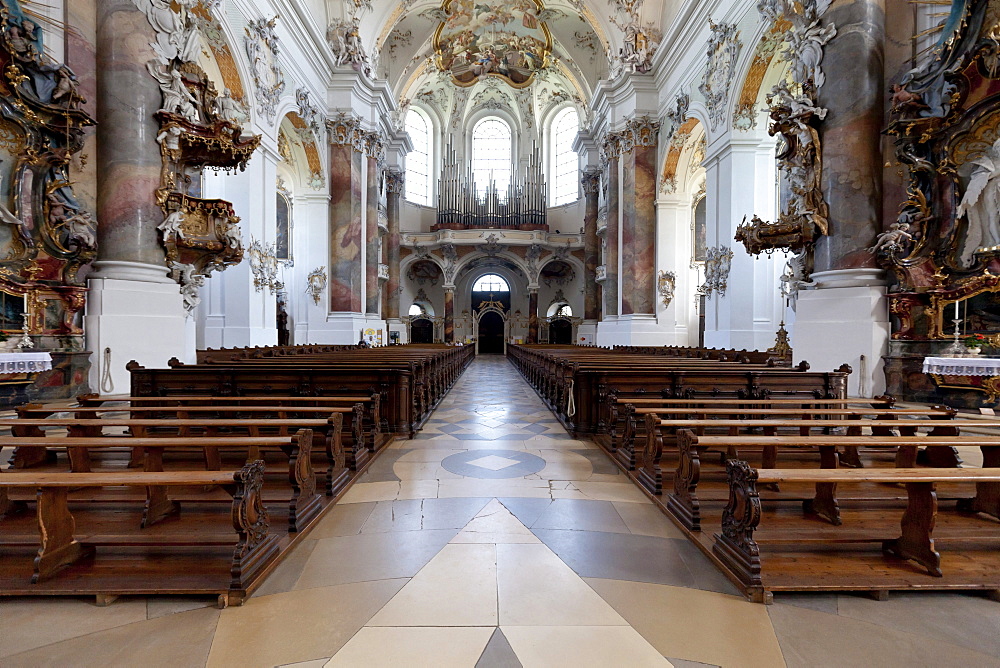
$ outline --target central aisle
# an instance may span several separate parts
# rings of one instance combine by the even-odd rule
[[[884,603],[856,595],[782,595],[772,607],[747,602],[594,445],[571,439],[505,358],[485,356],[473,363],[414,440],[396,440],[244,606],[217,611],[206,598],[131,597],[99,609],[89,600],[12,599],[0,601],[0,666],[149,666],[348,666],[352,668],[637,667],[868,665],[875,658],[881,666],[995,665],[1000,648],[995,602],[967,595],[894,596]]]
[[[683,658],[713,665],[732,665],[750,652],[768,666],[783,663],[765,607],[744,602],[711,565],[594,445],[571,439],[542,401],[503,356],[481,356],[471,365],[413,441],[396,440],[309,537],[309,541],[244,608],[223,611],[209,663],[272,665],[329,657],[332,667],[427,666],[685,666]],[[700,628],[679,628],[663,621],[697,611],[706,616]],[[315,608],[325,609],[322,621],[301,622]]]

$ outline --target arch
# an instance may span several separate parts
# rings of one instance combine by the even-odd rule
[[[283,121],[287,121],[291,126],[298,141],[293,142],[301,148],[305,156],[308,173],[304,178],[299,178],[302,182],[308,184],[313,190],[320,190],[326,187],[323,172],[323,168],[319,150],[312,130],[297,111],[289,111],[283,115]]]
[[[491,273],[485,273],[477,278],[473,283],[472,290],[475,292],[510,292],[510,286],[508,281],[498,274],[490,272]]]
[[[690,146],[689,140],[696,135],[696,131],[700,129],[704,132],[704,126],[698,118],[689,117],[678,129],[674,131],[670,138],[661,175],[660,191],[667,194],[677,193],[681,185],[678,181],[678,169],[681,156]]]
[[[751,59],[743,77],[740,91],[732,110],[732,128],[746,132],[754,129],[758,126],[759,105],[766,93],[765,79],[775,79],[773,72],[776,66],[781,70],[785,69],[785,64],[780,55],[780,49],[784,41],[783,36],[792,24],[781,18],[762,34],[756,45]]]
[[[477,355],[480,353],[480,328],[481,320],[488,314],[496,314],[502,319],[503,325],[503,354],[506,355],[510,324],[509,317],[510,312],[493,303],[489,303],[473,313],[473,334],[476,348],[475,351]]]

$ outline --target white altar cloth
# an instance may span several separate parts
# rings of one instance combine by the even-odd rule
[[[923,364],[923,372],[945,375],[988,376],[1000,376],[1000,359],[972,357],[965,358],[925,357]]]
[[[33,373],[50,370],[52,368],[51,355],[47,352],[12,352],[8,353],[0,353],[0,374]]]

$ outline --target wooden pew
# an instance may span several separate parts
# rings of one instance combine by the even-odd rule
[[[193,399],[190,406],[186,400],[169,400],[170,406],[113,406],[108,404],[118,400],[90,398],[85,406],[70,406],[29,404],[15,408],[21,420],[53,419],[49,416],[64,414],[79,422],[86,419],[97,420],[100,415],[128,413],[135,419],[168,419],[175,424],[179,421],[185,422],[188,427],[221,428],[226,424],[198,425],[189,421],[206,419],[229,421],[229,430],[243,430],[249,435],[264,435],[273,431],[284,436],[291,425],[316,429],[326,436],[326,450],[330,458],[343,456],[348,470],[357,471],[369,459],[369,452],[374,451],[375,440],[369,441],[367,447],[363,429],[365,409],[361,401],[350,407],[338,406],[317,407],[292,405],[288,406],[244,406],[239,402],[231,403],[225,400],[214,406],[204,398]],[[350,439],[344,439],[344,422],[347,417]],[[19,435],[32,435],[23,430]],[[191,430],[177,435],[190,435]],[[21,422],[17,424],[26,427],[27,423]],[[163,425],[169,430],[172,425]],[[32,460],[22,460],[29,464]]]
[[[94,545],[76,539],[76,522],[69,508],[69,491],[73,489],[112,486],[144,487],[148,490],[190,485],[219,485],[232,497],[231,522],[236,533],[235,546],[231,560],[229,589],[243,591],[263,572],[278,553],[278,537],[269,531],[269,517],[262,500],[264,461],[256,460],[235,471],[105,472],[96,473],[6,472],[0,476],[0,491],[5,492],[12,488],[32,488],[36,490],[36,509],[40,542],[31,583],[36,584],[52,578],[62,569],[93,555],[95,551]],[[185,546],[200,544],[196,531],[181,543]],[[0,504],[0,513],[8,509]]]
[[[310,429],[300,429],[296,434],[289,436],[250,437],[244,436],[152,437],[139,438],[131,436],[103,437],[38,436],[28,437],[0,437],[0,447],[39,448],[64,448],[69,456],[72,472],[91,472],[87,453],[91,450],[106,450],[114,448],[142,448],[144,452],[144,471],[149,472],[164,472],[164,451],[219,449],[248,450],[249,459],[256,459],[257,448],[278,448],[288,457],[288,481],[291,488],[291,497],[288,502],[289,532],[296,533],[304,530],[317,518],[323,506],[317,490],[317,480],[312,465],[312,451],[313,435]],[[168,498],[166,489],[151,487],[148,494],[141,525],[146,527],[180,511],[179,504]],[[328,492],[332,479],[339,480],[342,476],[330,466],[327,475]],[[0,489],[0,507],[8,507],[9,500],[4,490]],[[0,473],[0,479],[4,479],[5,473]],[[32,469],[18,469],[25,472]]]
[[[637,423],[639,416],[653,415],[671,419],[684,419],[704,421],[709,426],[719,420],[741,420],[755,423],[761,420],[776,419],[819,420],[847,420],[840,425],[851,430],[858,427],[855,421],[871,416],[880,421],[892,422],[894,426],[899,419],[922,417],[934,420],[952,420],[957,412],[947,407],[935,406],[924,409],[878,409],[830,408],[826,409],[798,408],[738,408],[734,407],[686,408],[659,408],[652,406],[637,409],[627,403],[622,412],[623,427],[619,447],[614,447],[615,441],[611,440],[608,448],[613,456],[629,470],[634,470],[641,465],[641,453],[636,450],[635,444],[638,432]],[[861,468],[862,464],[855,449],[845,450],[845,463]],[[956,453],[952,459],[941,459],[939,455],[933,462],[940,466],[956,465],[958,461]],[[617,429],[612,434],[612,439],[618,438]]]
[[[1000,486],[1000,468],[966,469],[939,469],[913,468],[849,470],[755,469],[745,461],[732,460],[727,463],[729,499],[722,516],[721,532],[714,536],[713,552],[753,599],[770,603],[770,595],[762,570],[767,561],[755,536],[764,514],[758,489],[758,485],[798,482],[832,486],[841,484],[877,483],[905,484],[907,496],[906,508],[900,522],[902,534],[897,537],[879,537],[868,539],[881,542],[882,551],[888,556],[918,562],[931,576],[942,577],[941,557],[936,549],[933,534],[938,512],[936,483],[971,483],[996,489]],[[817,572],[811,579],[818,582],[825,575]],[[997,526],[983,522],[995,535]],[[871,581],[870,587],[877,590],[882,583]],[[998,511],[994,505],[991,514],[996,517]]]
[[[933,428],[927,436],[914,436],[912,432],[900,435],[863,436],[816,434],[789,436],[760,435],[746,436],[699,436],[689,429],[679,429],[677,438],[678,464],[673,481],[673,493],[668,496],[667,509],[687,530],[698,531],[701,527],[700,502],[696,491],[701,478],[701,450],[712,448],[736,452],[734,458],[739,457],[739,449],[761,449],[766,453],[760,470],[774,469],[776,462],[775,451],[815,449],[820,455],[820,469],[838,469],[838,448],[848,446],[896,449],[896,468],[914,468],[918,447],[937,448],[952,448],[957,445],[981,447],[984,457],[984,465],[989,468],[1000,467],[1000,436],[959,436],[953,421]],[[840,510],[837,502],[835,485],[817,484],[815,497],[805,501],[806,511],[824,517],[835,525],[840,524]],[[1000,509],[990,499],[1000,498],[996,488],[984,488],[974,504],[1000,518]],[[662,490],[662,476],[654,478],[660,470],[658,466],[642,468],[637,478],[649,489],[659,483]],[[657,427],[651,424],[649,442],[660,441]],[[935,424],[928,421],[918,421],[923,424]]]

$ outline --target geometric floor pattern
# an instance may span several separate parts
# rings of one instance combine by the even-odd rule
[[[883,603],[858,595],[776,595],[774,606],[747,603],[703,556],[591,443],[570,439],[526,383],[502,357],[481,357],[466,371],[417,439],[395,441],[244,606],[219,611],[207,599],[132,597],[99,609],[89,600],[0,599],[0,666],[299,666],[372,667],[727,666],[996,666],[1000,661],[1000,607],[986,598],[942,593],[893,596]]]

